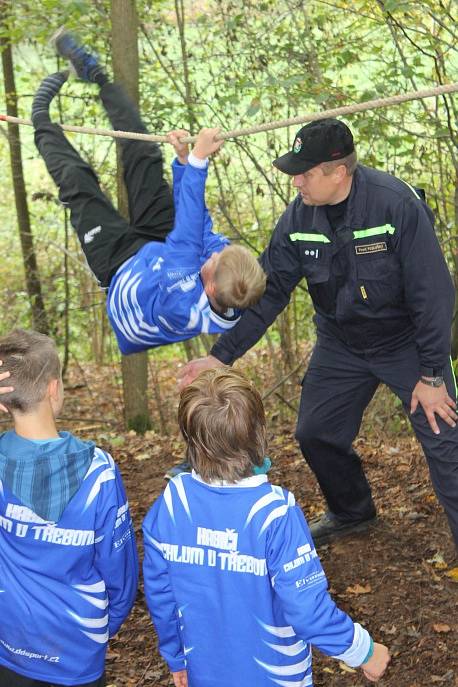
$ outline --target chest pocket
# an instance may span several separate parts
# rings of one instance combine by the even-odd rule
[[[300,244],[301,263],[303,274],[307,281],[307,288],[314,304],[315,308],[327,313],[331,314],[335,312],[335,289],[332,282],[331,265],[331,243],[322,243],[307,241]]]
[[[329,240],[326,236],[318,234],[296,234],[291,236],[292,240],[299,240],[298,249],[300,253],[300,257],[303,274],[309,285],[317,284],[329,281],[330,271],[330,265],[331,245]],[[301,237],[296,239],[292,237]]]
[[[370,242],[364,241],[354,244],[356,264],[357,286],[358,291],[357,300],[364,303],[374,311],[390,305],[396,305],[403,300],[402,289],[402,278],[400,264],[388,241],[384,240]]]

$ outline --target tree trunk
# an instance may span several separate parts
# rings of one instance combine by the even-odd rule
[[[26,286],[30,302],[33,328],[38,331],[48,334],[49,330],[42,294],[41,284],[31,228],[23,170],[20,137],[18,125],[8,123],[8,136],[12,176],[19,233],[25,274]],[[14,75],[12,50],[10,40],[3,35],[0,38],[0,48],[2,52],[2,63],[7,116],[18,117],[17,96]],[[7,29],[7,20],[11,10],[11,6],[8,0],[0,0],[0,19],[4,29]]]
[[[131,98],[138,104],[139,61],[138,56],[138,22],[135,0],[112,0],[111,9],[112,31],[112,55],[114,79],[123,85]],[[122,357],[122,371],[125,421],[128,428],[142,433],[151,427],[151,423],[148,406],[147,388],[148,384],[148,361],[146,352]],[[117,172],[118,210],[125,218],[129,217],[127,194],[124,184],[119,141],[117,147]]]

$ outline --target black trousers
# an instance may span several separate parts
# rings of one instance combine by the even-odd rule
[[[0,687],[61,687],[58,683],[45,682],[26,677],[18,674],[4,667],[0,666]],[[74,687],[105,687],[106,683],[105,675],[103,675],[97,680],[89,683],[79,684],[75,683]]]
[[[137,252],[146,243],[152,241],[163,241],[172,228],[174,217],[173,200],[170,188],[163,176],[163,162],[160,147],[154,142],[120,139],[125,182],[128,194],[130,221],[125,221],[102,191],[95,173],[68,141],[59,125],[50,123],[42,123],[35,129],[35,142],[51,176],[58,187],[60,201],[69,207],[72,226],[76,231],[90,268],[102,286],[108,286],[113,275],[122,263]],[[135,106],[118,84],[107,83],[100,90],[100,97],[114,129],[146,133],[146,129]]]
[[[296,435],[304,456],[317,478],[331,512],[346,521],[365,519],[376,515],[370,488],[359,457],[351,445],[360,430],[363,413],[373,396],[380,382],[386,384],[401,400],[426,457],[435,492],[447,515],[457,549],[458,545],[458,427],[452,428],[436,415],[441,434],[434,435],[421,406],[410,416],[411,394],[420,377],[420,362],[415,344],[395,352],[364,355],[356,354],[336,339],[320,336],[315,347],[304,379]],[[456,400],[457,393],[451,362],[444,371],[444,379],[449,396]]]

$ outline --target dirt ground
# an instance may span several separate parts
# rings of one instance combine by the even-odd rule
[[[393,687],[458,686],[458,565],[446,520],[432,490],[425,461],[415,440],[405,435],[395,439],[363,433],[357,441],[373,491],[378,510],[378,524],[369,532],[342,538],[318,550],[336,603],[369,629],[375,639],[389,645],[393,658],[385,678],[378,684]],[[163,476],[167,467],[182,460],[183,446],[172,419],[165,432],[151,431],[144,436],[120,431],[120,394],[108,369],[103,375],[86,373],[81,385],[82,371],[75,371],[68,385],[66,406],[61,427],[72,428],[82,436],[93,438],[113,455],[121,470],[129,500],[141,551],[141,522],[151,504],[165,486]],[[165,664],[157,652],[155,634],[140,590],[136,606],[117,637],[111,641],[107,662],[108,684],[117,687],[165,687],[171,683]],[[322,511],[324,505],[314,477],[304,463],[293,439],[294,415],[282,420],[276,412],[271,412],[270,454],[273,464],[269,480],[292,490],[308,518]],[[314,675],[315,686],[340,687],[368,685],[361,673],[315,652]],[[107,394],[108,385],[113,385],[112,394]]]

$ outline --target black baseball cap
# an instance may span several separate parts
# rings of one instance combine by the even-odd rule
[[[290,175],[301,174],[323,162],[338,160],[345,157],[354,151],[353,135],[350,130],[343,122],[333,118],[327,118],[311,122],[299,130],[296,135],[292,150],[273,161],[273,165],[281,171]]]

